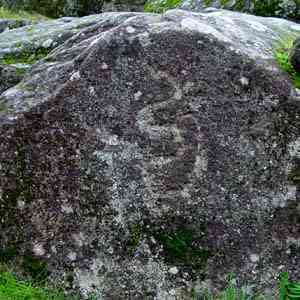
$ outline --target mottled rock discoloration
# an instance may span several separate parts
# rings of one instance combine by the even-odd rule
[[[298,276],[299,256],[291,254],[298,240],[298,226],[291,221],[298,218],[298,210],[292,209],[299,199],[297,182],[289,180],[289,171],[297,165],[299,135],[299,102],[293,95],[291,83],[272,61],[271,48],[285,30],[289,33],[295,32],[293,23],[284,21],[285,27],[278,28],[272,20],[250,17],[270,31],[265,40],[245,25],[244,16],[232,14],[236,27],[258,46],[250,51],[242,39],[231,38],[227,41],[220,37],[219,18],[223,13],[206,16],[180,11],[171,11],[162,16],[121,14],[104,15],[99,23],[80,32],[54,51],[47,59],[35,65],[24,81],[1,95],[0,103],[6,107],[0,114],[0,209],[2,213],[0,237],[2,248],[14,246],[19,253],[29,251],[46,261],[53,277],[70,279],[64,281],[72,288],[79,288],[83,295],[95,292],[103,299],[189,299],[192,291],[210,281],[216,286],[222,285],[228,272],[239,274],[242,282],[255,283],[264,289],[276,285],[275,274],[284,266],[291,271],[291,276]],[[186,26],[182,22],[185,18],[211,27],[215,19],[215,31],[201,30],[201,26]],[[175,246],[183,240],[185,245],[178,250]],[[260,53],[265,54],[260,60],[256,60]]]

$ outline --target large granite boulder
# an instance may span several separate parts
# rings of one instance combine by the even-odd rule
[[[229,0],[225,1],[221,0],[183,0],[180,6],[183,10],[184,9],[199,11],[209,7],[229,9],[243,12],[247,12],[253,14],[261,16],[274,17],[288,18],[289,19],[300,20],[300,4],[298,0]],[[155,1],[161,1],[159,0],[152,0]]]
[[[281,19],[262,18],[222,10],[204,14],[175,10],[162,15],[140,14],[104,14],[99,17],[98,23],[83,30],[50,53],[47,58],[35,64],[22,82],[0,95],[0,258],[25,266],[33,275],[38,266],[46,268],[53,280],[58,279],[71,289],[79,289],[83,297],[92,292],[100,299],[190,299],[201,295],[201,287],[205,284],[218,288],[225,283],[227,274],[234,272],[240,280],[239,284],[253,284],[265,292],[277,285],[277,275],[285,268],[293,279],[299,276],[299,194],[300,130],[299,101],[287,75],[278,69],[273,59],[273,48],[283,37],[300,34],[300,25]],[[28,262],[34,262],[35,268],[28,268]]]

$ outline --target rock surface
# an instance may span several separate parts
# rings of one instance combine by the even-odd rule
[[[175,10],[162,15],[140,14],[100,14],[97,24],[87,27],[50,53],[46,59],[36,63],[23,81],[0,95],[0,256],[14,259],[12,253],[45,261],[53,279],[59,278],[72,289],[79,288],[83,296],[95,291],[100,299],[191,299],[192,295],[200,295],[201,286],[213,283],[214,288],[222,285],[230,272],[237,274],[243,284],[255,284],[264,290],[275,286],[279,272],[284,268],[299,279],[299,193],[300,145],[299,102],[287,76],[276,67],[272,54],[274,45],[287,35],[300,34],[300,26],[282,19],[262,18],[222,10],[204,14]]]
[[[199,11],[209,7],[229,9],[238,11],[242,12],[246,12],[260,16],[275,17],[287,18],[289,19],[300,20],[300,10],[299,1],[295,0],[236,0],[225,0],[227,1],[219,0],[184,0],[180,8],[185,9]]]

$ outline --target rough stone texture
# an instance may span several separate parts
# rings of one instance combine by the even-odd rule
[[[296,20],[300,20],[300,5],[298,0],[233,0],[225,0],[227,1],[219,0],[183,0],[181,8],[191,10],[200,11],[208,7],[221,8],[246,12],[260,16],[277,17],[292,19]]]
[[[294,41],[290,54],[290,61],[294,69],[298,72],[300,72],[300,38],[298,38]]]
[[[44,60],[37,63],[21,83],[3,93],[0,98],[0,236],[1,254],[14,253],[32,255],[46,262],[52,278],[60,278],[71,288],[79,288],[83,296],[94,290],[100,299],[191,299],[205,285],[221,286],[230,272],[237,274],[241,284],[255,284],[265,291],[277,285],[277,275],[283,269],[289,270],[291,277],[299,277],[299,180],[300,143],[299,102],[287,76],[277,68],[272,57],[272,46],[287,35],[299,34],[300,26],[285,20],[262,18],[221,10],[205,14],[174,10],[163,15],[137,14],[103,14],[96,25],[86,28],[55,50]],[[176,248],[184,240],[188,246]]]

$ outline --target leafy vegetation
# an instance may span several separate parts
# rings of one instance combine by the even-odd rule
[[[144,11],[146,12],[155,13],[163,13],[168,10],[171,9],[173,9],[179,6],[182,2],[182,0],[150,0],[148,1],[147,1],[144,7]]]
[[[295,71],[293,67],[290,63],[289,58],[290,49],[292,48],[294,38],[293,37],[289,37],[284,41],[280,43],[280,44],[275,51],[274,55],[277,62],[280,67],[289,74],[294,86],[297,88],[300,88],[300,74]]]
[[[280,277],[280,292],[279,296],[280,296],[279,300],[299,300],[300,298],[300,283],[296,283],[292,282],[289,281],[289,277],[287,272],[283,272]]]
[[[0,19],[4,19],[23,20],[27,20],[35,22],[43,20],[47,20],[48,18],[42,15],[35,12],[29,12],[22,10],[14,10],[3,7],[0,7]]]
[[[283,1],[279,0],[265,1],[260,0],[256,0],[255,2],[254,0],[254,13],[255,15],[269,17],[276,16],[277,11],[279,11],[281,2]]]

